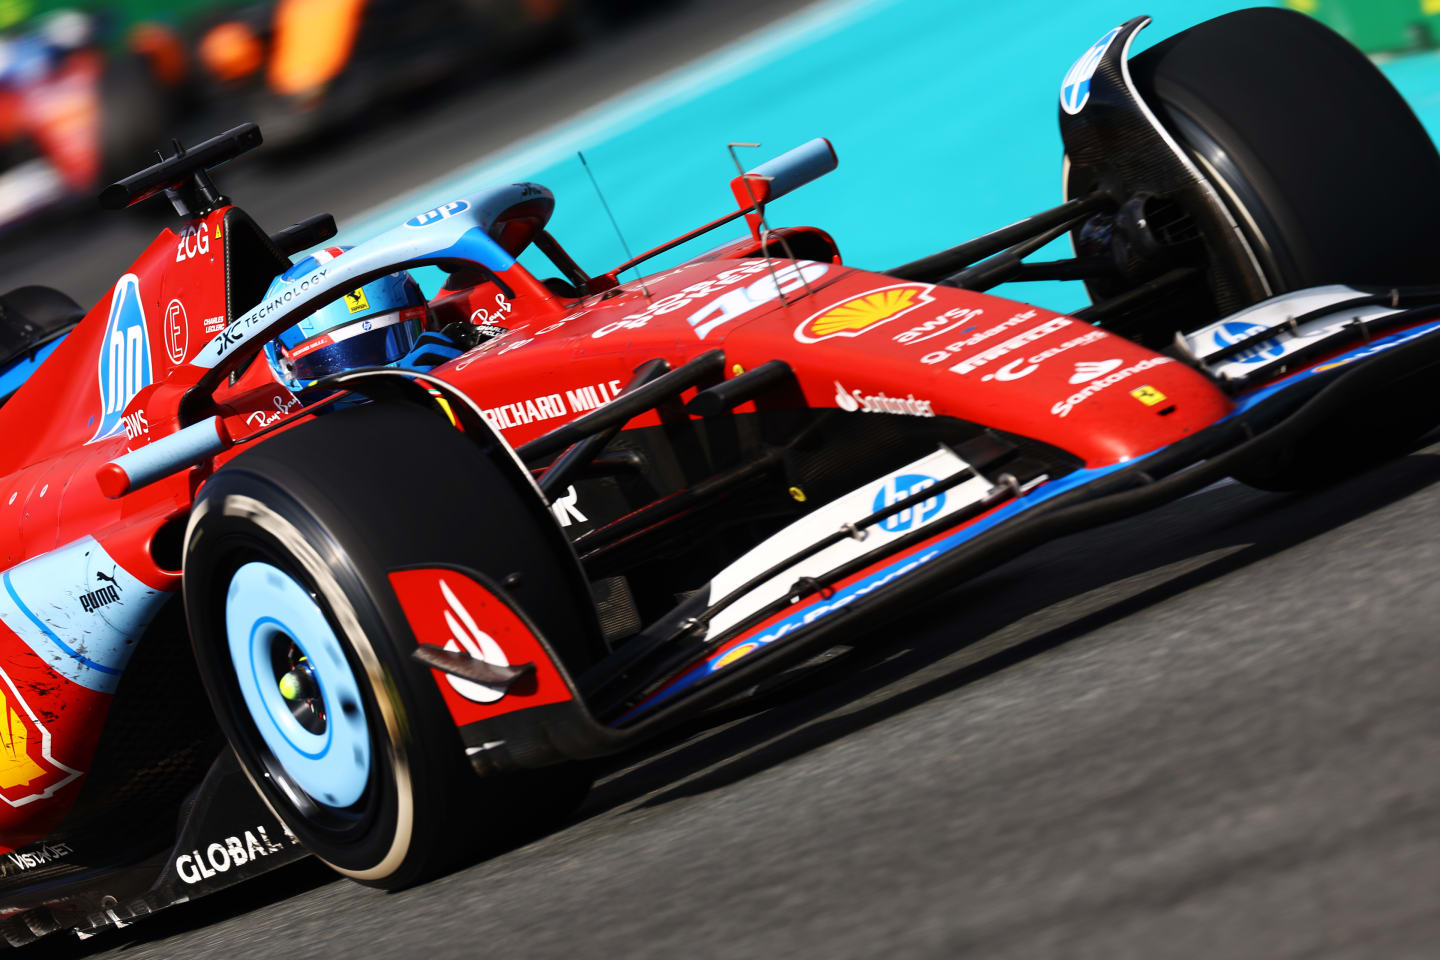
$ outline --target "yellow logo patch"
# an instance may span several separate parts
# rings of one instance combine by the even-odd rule
[[[25,718],[9,704],[4,691],[0,688],[0,788],[7,789],[28,784],[46,772],[31,756],[31,732]]]
[[[369,309],[369,303],[363,289],[357,289],[345,294],[344,297],[349,312],[353,314]]]
[[[51,754],[49,736],[8,676],[0,669],[0,799],[12,807],[18,807],[38,799],[48,797],[80,775],[77,771],[55,760]]]
[[[929,284],[910,283],[894,285],[870,291],[816,313],[798,326],[795,333],[797,340],[808,343],[839,336],[853,337],[932,301],[929,291],[934,288]]]
[[[755,651],[760,646],[756,643],[750,642],[735,647],[712,662],[711,667],[712,672],[724,668]]]
[[[1167,399],[1166,395],[1149,385],[1145,385],[1131,391],[1131,396],[1138,400],[1143,404],[1147,406],[1155,406]]]

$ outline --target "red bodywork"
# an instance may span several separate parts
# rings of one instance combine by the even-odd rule
[[[780,356],[794,369],[808,406],[849,408],[836,396],[910,398],[934,415],[955,417],[1041,440],[1075,453],[1093,467],[1122,462],[1191,434],[1229,412],[1231,402],[1206,378],[1180,363],[1088,325],[1041,308],[961,290],[907,282],[835,264],[813,265],[820,275],[782,300],[757,305],[727,321],[714,305],[728,292],[770,277],[766,260],[692,264],[646,280],[648,295],[633,283],[611,299],[585,301],[557,317],[551,309],[530,320],[520,300],[507,317],[510,334],[434,371],[477,401],[512,446],[524,443],[615,396],[641,360],[660,356],[675,365],[722,345],[731,375]],[[1070,383],[1074,363],[1040,363],[1028,372],[1012,364],[1084,337],[1062,352],[1068,360],[1112,364],[1114,372],[1154,364],[1075,404],[1064,416],[1051,410],[1085,386]],[[956,365],[1022,335],[1036,338],[964,373],[952,372]],[[854,324],[819,335],[813,329],[830,311],[853,304]],[[1165,396],[1148,417],[1132,416],[1147,405],[1130,394],[1144,385]],[[464,302],[494,312],[493,289],[477,288]],[[659,423],[654,413],[630,426]]]
[[[433,304],[437,325],[457,319],[506,327],[509,332],[432,372],[472,398],[511,444],[516,446],[614,398],[640,363],[658,357],[676,365],[723,346],[728,377],[777,357],[791,365],[808,406],[962,418],[1053,444],[1097,467],[1124,461],[1186,437],[1229,413],[1231,401],[1200,373],[1128,341],[1043,309],[975,293],[888,278],[832,262],[760,260],[753,244],[743,241],[702,260],[577,301],[552,294],[517,264],[500,276],[516,294],[508,300],[493,283],[440,295]],[[103,496],[96,473],[116,456],[177,430],[180,398],[189,385],[175,375],[226,323],[223,208],[177,232],[166,230],[0,413],[7,444],[0,450],[1,502],[15,520],[3,545],[6,569],[92,536],[112,560],[157,594],[154,609],[179,590],[178,554],[163,533],[185,520],[197,489],[249,436],[294,414],[301,405],[261,359],[214,393],[225,431],[240,444],[208,463],[114,499]],[[89,767],[112,695],[69,681],[8,626],[0,625],[0,659],[8,702],[0,755],[0,836],[11,850],[43,838],[64,818],[85,778],[75,775],[46,797],[41,788]],[[141,370],[113,328],[132,288],[142,309],[148,372]],[[519,689],[504,702],[518,708],[535,704]],[[659,423],[653,411],[630,422],[631,429]],[[117,382],[109,363],[118,356],[128,378]],[[555,694],[555,678],[540,677],[539,692]],[[451,697],[460,708],[474,712],[474,703]]]
[[[8,178],[0,186],[0,225],[24,217],[67,196],[74,196],[91,190],[101,177],[104,160],[101,91],[105,70],[101,53],[85,49],[70,54],[52,70],[30,82],[0,87],[0,146],[26,142],[40,158],[2,173]]]
[[[52,73],[32,84],[0,91],[0,140],[7,141],[27,135],[55,166],[68,189],[78,191],[89,190],[99,178],[101,163],[99,86],[103,72],[103,60],[98,52],[86,50],[72,54]]]

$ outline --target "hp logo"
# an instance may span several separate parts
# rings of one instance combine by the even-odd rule
[[[1217,347],[1226,347],[1242,341],[1267,329],[1263,325],[1238,321],[1231,321],[1224,324],[1214,332],[1213,337]],[[1276,339],[1269,339],[1261,342],[1238,353],[1231,360],[1242,363],[1257,363],[1279,357],[1285,352],[1282,346]]]
[[[883,482],[872,503],[872,511],[877,512],[934,485],[937,481],[932,476],[917,474],[905,474],[888,478]],[[929,521],[942,510],[946,497],[943,491],[933,497],[908,506],[879,524],[880,529],[890,532],[903,532]]]

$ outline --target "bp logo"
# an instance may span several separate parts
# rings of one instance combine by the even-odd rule
[[[878,512],[935,484],[935,477],[919,474],[905,474],[888,478],[883,482],[872,503],[872,512]],[[879,524],[881,529],[891,532],[903,532],[927,522],[938,514],[944,506],[946,497],[943,491],[933,497],[908,506]]]
[[[1088,102],[1092,78],[1100,62],[1111,43],[1120,32],[1121,28],[1116,27],[1097,40],[1071,67],[1063,79],[1060,96],[1060,103],[1063,110],[1070,115],[1078,114]]]
[[[420,214],[405,221],[405,226],[413,228],[421,228],[429,226],[459,214],[469,209],[469,202],[462,200],[457,200]]]
[[[1223,324],[1214,332],[1213,337],[1217,347],[1227,347],[1240,342],[1266,329],[1263,325],[1238,321],[1231,321]],[[1284,353],[1283,347],[1276,339],[1269,339],[1261,342],[1240,352],[1230,359],[1242,363],[1257,363],[1276,358]]]
[[[102,341],[97,366],[102,415],[90,443],[118,435],[123,429],[122,412],[138,392],[152,382],[151,352],[137,276],[128,273],[120,279],[114,288],[106,332]]]

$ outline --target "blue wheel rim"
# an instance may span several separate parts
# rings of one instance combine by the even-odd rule
[[[371,772],[370,737],[359,685],[340,642],[321,609],[306,589],[281,569],[264,562],[248,562],[233,573],[226,595],[225,616],[229,651],[243,702],[263,742],[290,781],[317,803],[337,810],[352,806],[363,797]],[[324,719],[322,730],[309,730],[296,718],[282,690],[273,660],[278,645],[298,647],[318,688]]]

